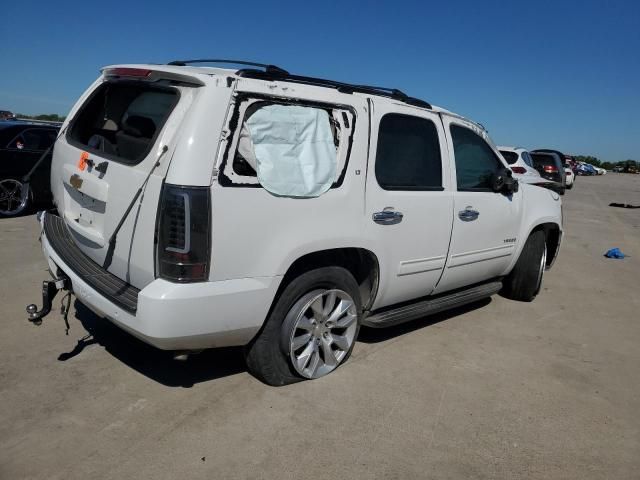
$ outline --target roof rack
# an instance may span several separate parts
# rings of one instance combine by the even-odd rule
[[[277,72],[272,72],[253,69],[243,69],[235,73],[242,77],[270,80],[281,80],[304,84],[334,88],[343,93],[362,93],[394,99],[411,105],[429,109],[432,109],[432,105],[425,101],[408,95],[399,89],[348,83],[314,77],[289,74],[284,75]]]
[[[190,64],[207,63],[215,63],[228,64],[241,65],[264,68],[265,73],[285,75],[290,75],[287,71],[277,66],[268,64],[228,59],[195,59],[193,60],[177,60],[169,62],[167,65],[178,66],[186,66]]]
[[[286,70],[275,65],[244,61],[235,60],[213,59],[198,59],[194,60],[177,60],[168,63],[168,65],[179,66],[185,66],[190,64],[207,63],[219,63],[241,65],[252,67],[259,67],[263,69],[247,68],[238,70],[236,74],[242,77],[267,80],[281,80],[303,84],[334,88],[343,93],[362,93],[390,98],[404,103],[423,108],[432,109],[432,105],[425,101],[408,95],[399,89],[364,85],[354,84],[313,77],[291,74]]]

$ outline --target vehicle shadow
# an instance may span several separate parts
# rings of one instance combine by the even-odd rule
[[[241,347],[231,348],[210,349],[191,356],[185,361],[174,361],[171,352],[160,350],[141,341],[96,314],[76,300],[75,305],[75,316],[87,332],[71,351],[59,354],[58,361],[67,361],[81,354],[85,348],[98,344],[123,363],[151,379],[166,386],[189,388],[198,383],[209,381],[246,371]]]
[[[99,345],[121,362],[145,376],[165,386],[174,387],[191,388],[196,384],[244,372],[246,368],[241,347],[210,349],[191,356],[187,361],[175,361],[171,352],[160,350],[145,343],[106,320],[97,315],[79,302],[75,301],[75,317],[88,333],[78,340],[76,345],[71,351],[62,353],[58,356],[58,361],[67,361],[81,354],[88,347]],[[451,318],[489,305],[492,299],[488,298],[467,305],[395,326],[379,329],[364,327],[360,330],[358,341],[369,344],[382,342],[441,322]]]
[[[491,303],[491,298],[486,298],[466,305],[432,315],[416,320],[390,327],[380,328],[362,327],[358,336],[358,341],[369,344],[377,343],[389,340],[436,324],[457,316],[485,307]]]

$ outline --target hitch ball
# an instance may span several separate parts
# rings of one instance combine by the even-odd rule
[[[36,315],[38,311],[37,305],[33,304],[29,304],[26,308],[28,315],[29,320],[31,320],[34,324],[38,325],[42,323],[42,320]]]

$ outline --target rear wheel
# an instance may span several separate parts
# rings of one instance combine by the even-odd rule
[[[287,285],[273,307],[261,331],[245,349],[245,358],[250,372],[265,383],[276,386],[289,384],[305,379],[315,379],[329,374],[346,361],[352,352],[360,328],[361,305],[357,283],[349,271],[340,267],[326,267],[304,273]]]
[[[505,279],[503,283],[503,295],[510,299],[529,302],[533,300],[539,292],[541,287],[544,271],[546,264],[546,238],[544,232],[539,230],[532,233],[527,240],[518,260],[515,266],[511,272]]]
[[[30,203],[30,192],[29,185],[14,179],[5,179],[0,181],[0,216],[10,217],[19,215],[25,211],[26,211]]]

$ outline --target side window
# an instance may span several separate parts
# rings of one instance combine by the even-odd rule
[[[7,144],[6,148],[9,149],[14,149],[23,150],[25,147],[26,142],[23,136],[23,134],[19,134],[19,135],[15,137]]]
[[[467,128],[452,124],[450,128],[454,148],[457,182],[457,186],[458,190],[485,190],[491,188],[491,177],[500,170],[503,165],[499,160],[489,145],[478,134]]]
[[[12,149],[23,150],[38,150],[39,144],[39,137],[36,133],[36,130],[28,129],[24,130],[9,143],[8,148]]]
[[[524,152],[523,151],[522,156],[526,164],[530,167],[534,168],[533,160],[528,152]]]
[[[246,98],[240,103],[234,116],[239,119],[229,149],[232,154],[224,154],[223,179],[226,185],[260,186],[276,196],[307,198],[319,196],[339,183],[346,164],[354,122],[352,111],[328,105],[316,104],[312,105],[279,103],[268,99]],[[232,117],[230,124],[236,122]]]
[[[442,190],[442,164],[437,130],[434,123],[427,119],[400,114],[386,114],[381,120],[379,126],[375,170],[376,178],[380,186],[386,190]]]
[[[56,137],[54,132],[42,129],[27,129],[13,139],[6,147],[10,149],[24,150],[41,151],[45,150],[52,144]]]

